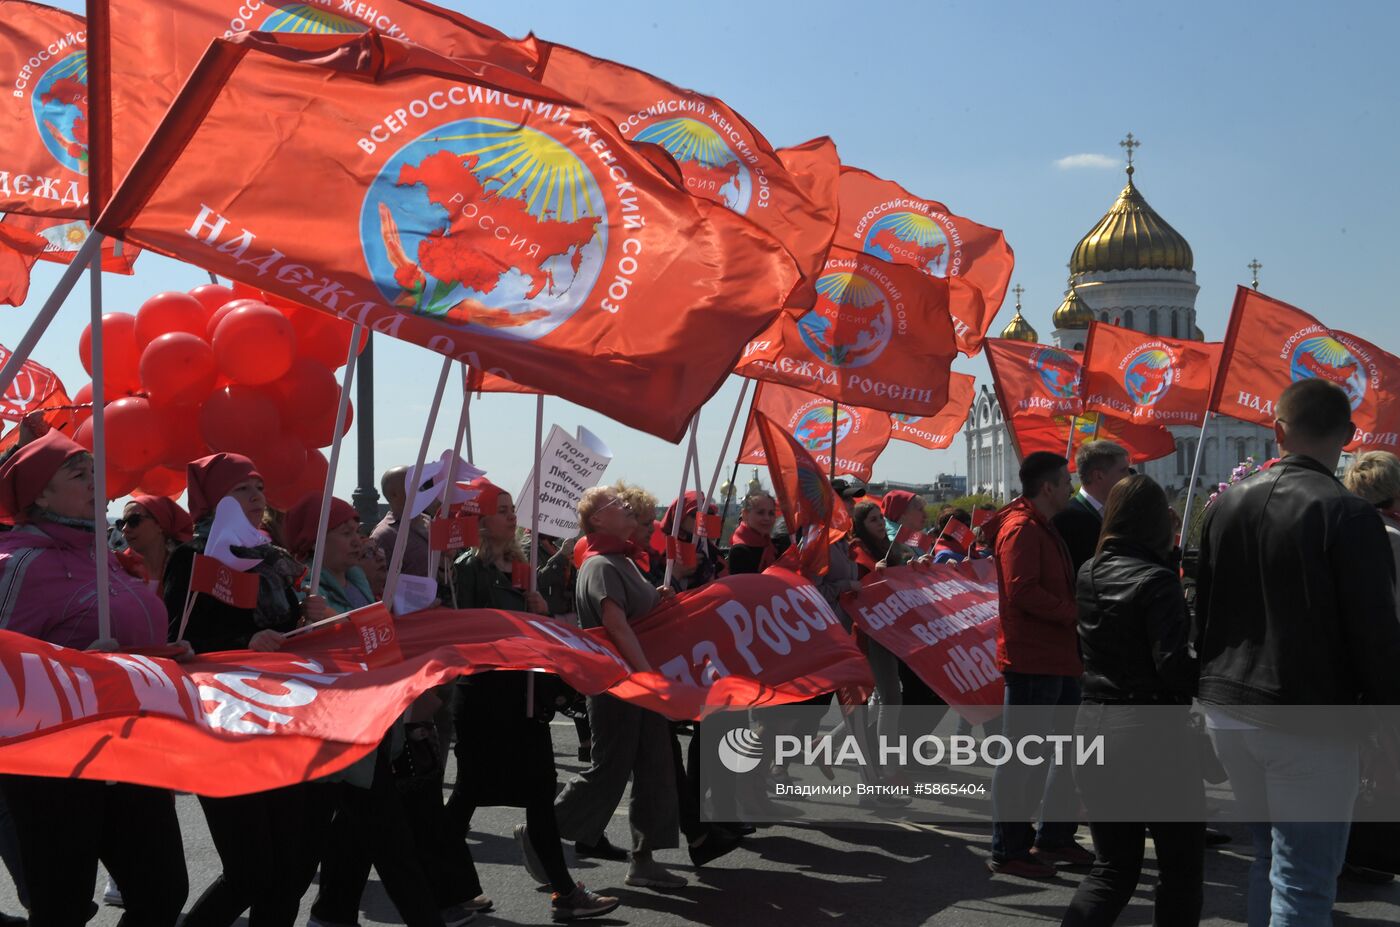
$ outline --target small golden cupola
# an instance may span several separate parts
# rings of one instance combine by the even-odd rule
[[[1022,341],[1032,343],[1039,343],[1038,334],[1022,314],[1021,307],[1021,297],[1025,289],[1018,284],[1012,289],[1016,296],[1015,313],[1012,319],[1001,333],[1001,337],[1005,339]]]
[[[1071,277],[1064,300],[1054,313],[1052,318],[1055,330],[1087,330],[1095,318],[1092,312],[1079,297]]]
[[[1128,151],[1127,183],[1111,208],[1074,248],[1070,264],[1071,274],[1140,270],[1193,271],[1193,255],[1187,240],[1156,213],[1134,185],[1133,149],[1139,145],[1130,133],[1123,145]]]

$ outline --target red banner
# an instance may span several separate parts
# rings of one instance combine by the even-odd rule
[[[603,631],[584,632],[553,619],[493,610],[430,610],[398,619],[392,628],[403,660],[382,667],[366,666],[362,632],[347,621],[293,640],[294,649],[279,653],[229,652],[182,664],[146,656],[74,651],[0,630],[0,764],[8,773],[130,782],[218,796],[241,794],[313,779],[340,770],[375,748],[390,725],[420,693],[462,675],[499,669],[544,669],[587,695],[606,691],[675,719],[698,719],[720,708],[790,703],[848,685],[870,685],[868,665],[816,588],[789,572],[730,577],[678,598],[634,626],[656,673],[630,673]]]
[[[745,217],[778,239],[794,258],[804,280],[816,276],[823,265],[835,231],[837,204],[829,183],[823,198],[810,198],[815,179],[794,177],[788,166],[757,129],[719,99],[670,84],[654,75],[559,44],[543,43],[540,82],[572,98],[595,115],[612,120],[622,137],[633,143],[649,143],[663,148],[679,167],[686,191],[720,204]],[[839,165],[833,145],[817,140],[818,151],[828,151],[833,170]]]
[[[162,0],[89,0],[88,8],[92,15],[93,121],[99,151],[105,152],[92,179],[96,212],[110,199],[213,39],[227,39],[243,31],[312,34],[356,34],[371,28],[385,35],[417,44],[449,57],[485,60],[525,75],[533,72],[539,57],[534,39],[514,40],[484,24],[424,0],[375,0],[371,2],[303,2],[292,0]]]
[[[238,608],[251,608],[257,605],[259,578],[256,573],[246,573],[232,568],[212,557],[196,554],[189,588],[192,593],[204,593],[228,605]]]
[[[779,242],[727,209],[679,190],[603,121],[532,80],[473,62],[459,62],[382,36],[302,37],[261,33],[215,44],[98,224],[100,229],[426,348],[579,404],[667,440],[679,440],[693,412],[719,387],[749,339],[771,322],[798,275]],[[248,96],[296,102],[297,118],[281,120],[245,103]],[[315,203],[315,208],[288,210],[288,202]]]
[[[1220,369],[1210,406],[1212,410],[1235,419],[1270,426],[1275,421],[1275,403],[1287,385],[1302,379],[1323,378],[1345,390],[1351,401],[1356,432],[1349,449],[1400,451],[1400,358],[1346,332],[1329,329],[1305,311],[1242,286],[1238,288],[1222,353]]]
[[[891,415],[891,439],[913,443],[932,450],[947,449],[965,425],[975,398],[975,377],[953,371],[949,381],[949,398],[947,404],[934,415],[923,417],[900,414]]]
[[[1078,352],[1010,339],[986,339],[987,358],[994,386],[1006,421],[1024,417],[1040,418],[1078,413],[1083,406],[1079,391],[1082,372],[1082,355]]]
[[[1221,344],[1159,337],[1096,321],[1090,325],[1084,353],[1080,391],[1086,410],[1103,412],[1120,419],[1147,425],[1200,425],[1208,408],[1212,385],[1221,354]]]
[[[27,300],[32,267],[42,254],[45,246],[44,241],[36,235],[7,223],[0,222],[0,304],[15,306],[20,306]]]
[[[69,220],[39,217],[16,214],[5,217],[0,226],[0,233],[11,227],[22,229],[37,236],[44,245],[38,259],[69,265],[91,233],[91,226],[84,220]],[[101,246],[103,271],[128,275],[133,273],[133,264],[142,249],[113,238],[105,238]]]
[[[887,568],[870,573],[863,581],[860,591],[846,594],[842,604],[862,631],[892,652],[959,713],[975,724],[1001,716],[1003,701],[1003,677],[995,663],[999,618],[998,592],[994,565],[988,559],[955,565],[935,564]]]
[[[984,337],[1003,300],[1014,265],[1014,256],[1001,231],[952,213],[944,204],[915,197],[897,184],[856,168],[843,167],[840,186],[840,220],[834,245],[864,251],[886,261],[911,265],[934,277],[961,278],[972,286],[952,290],[951,312],[960,350],[971,357],[980,351]]]
[[[0,107],[0,212],[71,218],[88,218],[89,130],[87,28],[82,16],[23,0],[0,0],[0,79],[6,87]]]
[[[764,415],[796,440],[820,465],[823,473],[830,473],[833,435],[836,442],[836,472],[853,475],[868,483],[873,473],[873,464],[890,440],[890,416],[882,411],[850,405],[836,405],[831,400],[798,389],[761,382],[755,392],[752,410]],[[738,462],[768,466],[768,459],[751,413]]]
[[[796,387],[833,399],[886,411],[928,415],[938,413],[948,402],[950,366],[957,352],[948,311],[949,280],[929,278],[911,267],[889,263],[858,252],[833,247],[815,287],[817,299],[811,309],[799,317],[784,312],[766,331],[747,345],[736,372],[751,378]]]
[[[31,359],[24,362],[11,383],[0,398],[0,420],[18,422],[28,413],[42,407],[53,396],[61,393],[66,400],[63,384],[54,372]],[[12,351],[0,344],[0,367],[8,362]]]

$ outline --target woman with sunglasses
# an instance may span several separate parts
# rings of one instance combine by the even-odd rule
[[[476,806],[524,807],[526,822],[513,831],[522,848],[528,873],[539,883],[553,889],[551,917],[558,921],[600,916],[617,908],[620,899],[591,892],[569,874],[553,807],[557,777],[549,723],[557,706],[567,700],[565,689],[554,675],[513,671],[495,671],[463,677],[455,688],[457,778],[448,807],[456,838],[463,841]],[[478,493],[475,501],[480,514],[478,545],[465,551],[455,563],[456,608],[489,608],[546,615],[550,612],[541,593],[528,589],[528,563],[517,539],[517,521],[512,496],[481,477],[468,485]],[[534,715],[526,716],[527,688],[534,679]]]
[[[122,517],[114,525],[122,533],[129,550],[117,555],[125,570],[132,575],[147,582],[156,594],[163,597],[166,578],[166,567],[171,554],[180,545],[193,540],[194,526],[189,514],[171,499],[161,496],[137,495],[125,506]]]

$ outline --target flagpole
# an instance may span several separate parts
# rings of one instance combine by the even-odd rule
[[[310,596],[319,595],[321,573],[334,483],[339,461],[349,404],[350,392],[358,359],[357,350],[364,325],[356,324],[353,329],[342,382],[325,484],[323,488],[311,573]]]
[[[742,381],[742,388],[735,406],[709,486],[706,496],[707,499],[713,499],[715,491],[737,422],[741,410],[751,382],[746,376]]]
[[[107,493],[106,467],[107,459],[105,424],[105,360],[103,350],[101,257],[102,233],[94,232],[87,241],[96,245],[89,253],[91,318],[90,339],[93,408],[92,429],[94,444],[94,554],[96,576],[99,640],[110,640],[110,596],[108,570]],[[83,264],[75,259],[73,265],[81,272]],[[63,287],[62,280],[50,303]],[[6,379],[4,389],[8,389],[10,380]],[[15,357],[21,357],[17,347]]]
[[[687,488],[690,471],[690,457],[696,453],[697,446],[696,439],[699,417],[698,409],[690,425],[690,438],[685,461],[683,462],[681,485],[676,500],[671,535],[673,539],[679,540],[680,527],[683,520],[684,498]],[[666,568],[663,581],[663,586],[670,586],[673,576],[675,561],[668,550]]]
[[[448,463],[445,478],[444,498],[438,513],[438,518],[445,518],[449,515],[451,495],[455,484],[457,458],[460,453],[469,418],[470,394],[465,388],[467,381],[467,365],[463,364],[462,369],[464,390],[462,406],[451,456]],[[436,578],[441,560],[441,551],[431,550],[430,557],[429,577]]]
[[[219,285],[220,283],[219,279],[215,273],[211,271],[207,271],[210,280],[210,284]]]
[[[1202,461],[1206,430],[1212,414],[1208,409],[1204,415],[1195,455],[1191,476],[1188,486],[1183,513],[1181,533],[1178,540],[1178,544],[1184,551],[1191,520],[1191,507],[1195,493],[1196,485]]]
[[[832,409],[833,414],[831,434],[830,463],[830,473],[829,478],[833,481],[836,477],[837,469],[837,448],[838,436],[839,402],[834,399]]]
[[[543,440],[544,405],[545,395],[542,391],[537,396],[536,409],[534,463],[533,469],[530,568],[527,586],[532,593],[537,591],[538,567],[540,544],[539,532],[540,512],[540,494]],[[526,718],[533,718],[535,713],[535,674],[531,671],[526,678]]]
[[[464,410],[464,414],[466,422],[465,440],[468,464],[474,465],[474,458],[470,410],[471,391],[469,386],[470,368],[464,364],[462,369],[464,394],[468,405]]]
[[[445,357],[412,474],[415,482],[411,486],[405,481],[405,501],[402,516],[407,516],[414,501],[436,422],[437,416],[453,361],[451,357]],[[411,519],[400,517],[396,539],[386,577],[382,600],[392,610],[394,593],[396,593],[409,534],[412,530]]]
[[[100,260],[100,246],[103,236],[95,231],[87,239],[62,274],[58,283],[19,342],[14,346],[11,356],[0,370],[0,396],[6,392],[68,296],[76,285],[82,273],[90,267],[93,255],[97,254]],[[93,365],[97,363],[95,351]]]

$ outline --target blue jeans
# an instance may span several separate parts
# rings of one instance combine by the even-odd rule
[[[992,781],[993,825],[992,855],[995,861],[1029,857],[1032,846],[1047,850],[1060,849],[1072,843],[1077,827],[1075,816],[1078,807],[1072,772],[1050,763],[1035,766],[1008,763],[995,767]],[[1074,707],[1081,701],[1078,677],[1031,674],[1008,671],[1004,673],[1005,686],[1004,706],[1064,706],[1048,729],[1012,712],[1004,712],[1002,734],[1015,744],[1020,737],[1030,734],[1073,734],[1075,719]],[[1037,829],[1030,824],[1038,803],[1041,821]]]
[[[1275,814],[1287,814],[1287,808],[1308,808],[1312,817],[1325,816],[1336,820],[1262,823],[1250,824],[1254,855],[1249,878],[1248,927],[1330,927],[1337,878],[1343,866],[1359,777],[1357,746],[1353,743],[1258,728],[1246,730],[1211,730],[1212,739],[1238,800],[1252,818],[1266,821]]]

